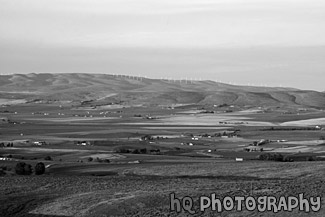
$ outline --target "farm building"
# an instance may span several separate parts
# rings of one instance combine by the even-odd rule
[[[86,145],[90,145],[92,144],[88,141],[79,141],[78,140],[77,145],[88,146]]]
[[[43,146],[41,145],[46,145],[46,142],[44,141],[37,141],[33,142],[34,145]]]

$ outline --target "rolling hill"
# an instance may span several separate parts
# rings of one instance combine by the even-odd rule
[[[121,102],[125,105],[157,105],[180,104],[218,105],[227,104],[243,106],[247,105],[254,106],[300,107],[325,108],[325,93],[308,90],[300,90],[292,88],[268,87],[238,86],[210,81],[171,81],[156,79],[114,76],[106,74],[90,74],[70,73],[52,74],[46,73],[38,74],[33,73],[29,74],[0,75],[0,104],[39,102],[45,101],[48,103],[53,102],[68,101],[78,103],[86,102],[103,105]]]

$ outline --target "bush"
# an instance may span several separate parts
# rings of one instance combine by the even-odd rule
[[[35,173],[36,175],[40,175],[45,173],[45,167],[44,163],[40,162],[36,164],[35,167]]]
[[[93,159],[94,158],[90,157],[88,158],[88,162],[94,161],[93,160]]]
[[[20,162],[16,164],[15,169],[16,174],[21,175],[30,175],[32,172],[32,166],[29,164],[27,164],[23,162]]]

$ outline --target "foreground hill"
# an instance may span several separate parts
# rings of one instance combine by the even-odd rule
[[[0,75],[0,104],[6,104],[32,102],[53,102],[58,101],[83,102],[89,102],[102,105],[109,104],[121,103],[125,105],[156,105],[185,104],[218,105],[227,104],[243,106],[247,105],[256,106],[304,107],[325,108],[325,93],[321,92],[306,90],[300,90],[292,88],[268,87],[238,86],[210,81],[172,81],[134,77],[116,76],[105,74],[74,74],[70,73],[54,74],[38,74],[33,73],[29,74]]]

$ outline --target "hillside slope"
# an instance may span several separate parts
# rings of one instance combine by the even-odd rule
[[[302,90],[291,88],[267,87],[238,86],[210,81],[171,81],[155,79],[116,76],[105,74],[73,74],[69,73],[55,74],[33,74],[0,75],[0,101],[8,103],[13,100],[20,102],[24,100],[28,102],[37,101],[71,101],[75,102],[90,101],[95,102],[102,105],[112,103],[121,102],[132,105],[147,104],[157,105],[178,104],[223,104],[265,106],[310,107],[325,108],[325,93],[321,92]]]

